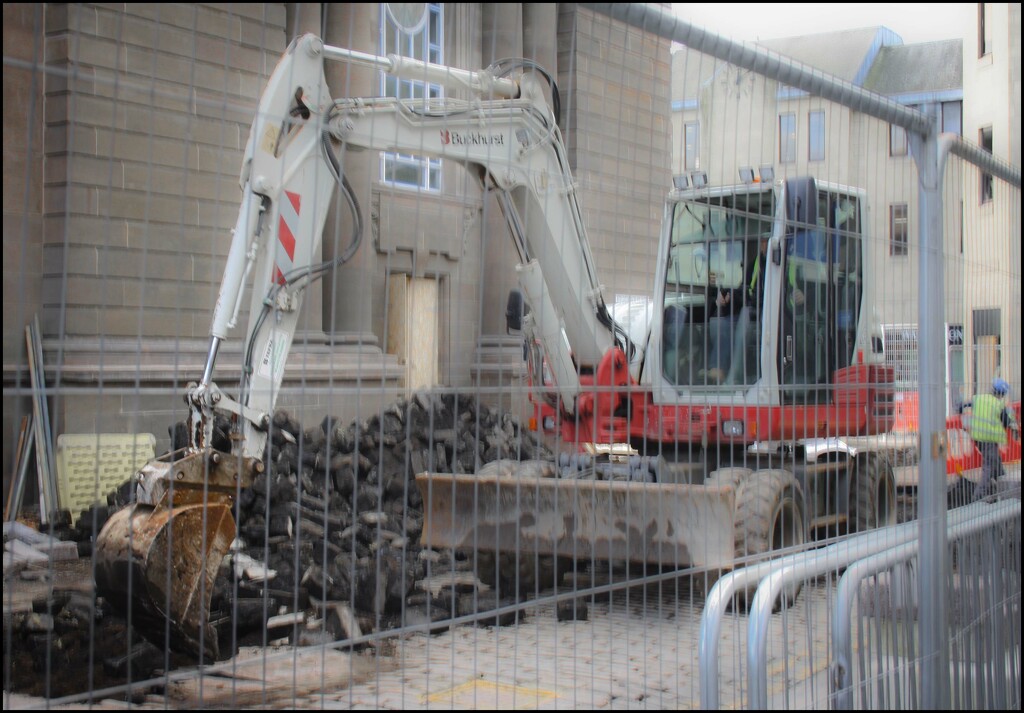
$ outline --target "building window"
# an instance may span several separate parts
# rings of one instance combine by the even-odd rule
[[[889,150],[890,156],[897,157],[908,156],[908,141],[906,131],[901,127],[890,124],[890,145]]]
[[[978,54],[979,58],[991,53],[992,49],[992,36],[990,7],[991,3],[978,3]]]
[[[890,255],[895,256],[904,256],[908,254],[908,206],[904,203],[890,205]]]
[[[824,111],[815,111],[809,113],[808,118],[809,137],[808,152],[808,157],[809,161],[822,161],[825,157],[825,115]]]
[[[993,200],[993,175],[983,172],[981,176],[981,202],[985,203]],[[980,148],[991,154],[993,150],[993,141],[992,126],[982,127],[979,131],[979,140]]]
[[[947,133],[952,133],[958,135],[962,135],[962,101],[954,101],[952,102],[943,102],[941,106],[942,116],[942,132]]]
[[[700,141],[699,123],[694,122],[684,124],[684,152],[685,170],[690,171],[700,169],[699,153]]]
[[[779,116],[779,159],[780,163],[792,163],[796,161],[796,118],[795,114],[783,114]]]
[[[402,29],[385,4],[381,5],[381,45],[384,49],[384,54],[395,54],[437,64],[443,63],[442,4],[428,4],[426,21],[409,33]],[[382,153],[382,181],[388,184],[435,191],[439,191],[441,187],[441,163],[439,159],[401,153]],[[381,82],[382,95],[407,99],[439,98],[443,95],[442,86],[418,80],[402,79],[393,76],[383,75]]]
[[[918,375],[919,371],[919,332],[916,326],[904,324],[887,324],[882,326],[883,342],[883,350],[885,365],[893,369],[895,381],[900,387],[914,389],[919,383]]]

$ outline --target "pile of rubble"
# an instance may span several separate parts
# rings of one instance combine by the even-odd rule
[[[515,601],[512,582],[521,583],[510,565],[503,571],[493,558],[421,549],[419,542],[423,521],[423,503],[414,478],[419,472],[478,473],[485,464],[515,460],[553,460],[553,455],[520,427],[518,418],[479,403],[474,396],[430,392],[397,401],[368,419],[341,425],[332,417],[305,428],[289,412],[276,411],[268,443],[267,468],[238,499],[238,538],[222,565],[212,593],[210,620],[217,625],[223,656],[242,646],[285,640],[302,645],[360,637],[405,626],[427,625],[469,613],[487,612]],[[108,515],[131,500],[127,483],[101,505],[82,514],[75,535],[84,553]],[[218,422],[213,447],[229,451],[226,422]],[[171,428],[174,449],[184,444],[184,423]],[[507,623],[515,616],[492,617],[488,623]]]
[[[266,469],[238,498],[238,534],[214,581],[209,619],[215,626],[222,660],[247,647],[286,644],[303,646],[346,640],[357,650],[387,644],[387,633],[403,628],[436,631],[448,628],[452,618],[470,615],[477,625],[506,625],[521,617],[513,605],[538,587],[553,585],[556,574],[554,559],[521,556],[433,551],[419,546],[425,511],[415,475],[422,472],[478,474],[509,469],[524,461],[543,462],[547,475],[580,477],[576,466],[558,472],[554,455],[512,416],[481,403],[475,396],[428,392],[397,401],[368,419],[343,424],[331,417],[306,428],[286,411],[275,412],[267,448]],[[195,663],[195,655],[138,618],[130,620],[92,587],[92,550],[97,536],[109,516],[132,503],[133,483],[128,480],[99,503],[84,511],[72,527],[69,512],[46,536],[23,526],[4,538],[20,553],[20,564],[9,573],[5,564],[5,585],[39,580],[16,614],[5,617],[5,657],[12,664],[9,691],[51,696],[84,691],[89,684],[120,685]],[[586,605],[569,601],[559,608],[559,618],[586,618]],[[227,421],[217,421],[213,447],[230,452]],[[184,445],[185,425],[171,426],[172,451]]]

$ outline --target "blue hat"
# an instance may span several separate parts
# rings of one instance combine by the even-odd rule
[[[1004,396],[1010,392],[1010,385],[1004,380],[998,377],[993,380],[992,385],[993,393],[1000,396]]]

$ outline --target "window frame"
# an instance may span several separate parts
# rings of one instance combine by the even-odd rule
[[[797,157],[798,136],[796,115],[795,113],[787,112],[778,115],[778,123],[779,135],[778,148],[779,164],[785,164],[796,163]],[[784,126],[783,121],[791,122],[791,130],[787,131]],[[784,154],[784,147],[786,150]]]
[[[963,105],[962,101],[949,101],[941,103],[941,111],[942,133],[954,133],[960,136],[963,134]],[[955,115],[955,127],[953,120]]]
[[[980,176],[980,203],[985,204],[994,200],[994,179],[992,174],[983,171]],[[993,153],[993,146],[994,138],[992,125],[979,127],[979,147],[990,154]]]
[[[909,209],[907,203],[892,203],[889,207],[889,255],[896,257],[903,257],[909,255]],[[897,215],[898,211],[902,213],[902,217]],[[902,232],[902,238],[897,234]]]
[[[978,59],[983,58],[992,53],[992,35],[990,23],[990,14],[987,12],[989,3],[978,3]]]
[[[385,49],[385,54],[392,52],[437,64],[444,64],[444,15],[442,3],[427,3],[427,20],[419,30],[412,35],[402,32],[392,20],[385,3],[380,3],[379,45]],[[441,159],[397,152],[380,152],[380,183],[392,187],[440,194],[443,189]],[[440,85],[417,80],[408,80],[391,77],[381,72],[379,86],[381,96],[399,96],[403,98],[444,97],[444,88]],[[397,177],[402,173],[417,174],[417,180],[403,180]]]
[[[889,139],[889,156],[892,157],[900,158],[909,156],[909,138],[904,128],[894,124],[890,124]]]
[[[808,112],[808,161],[824,161],[826,152],[825,127],[825,114],[824,110],[816,110]],[[815,131],[816,125],[818,129],[817,136]]]
[[[700,169],[700,125],[698,121],[684,122],[683,131],[684,165],[684,170],[688,172]],[[693,149],[691,153],[691,141],[688,139],[691,128],[694,132],[694,140],[692,143]]]

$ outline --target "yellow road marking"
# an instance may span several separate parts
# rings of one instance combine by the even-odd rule
[[[542,689],[517,686],[489,681],[482,679],[472,679],[449,689],[424,696],[424,702],[449,704],[456,709],[505,710],[526,710],[558,697],[556,692]]]

